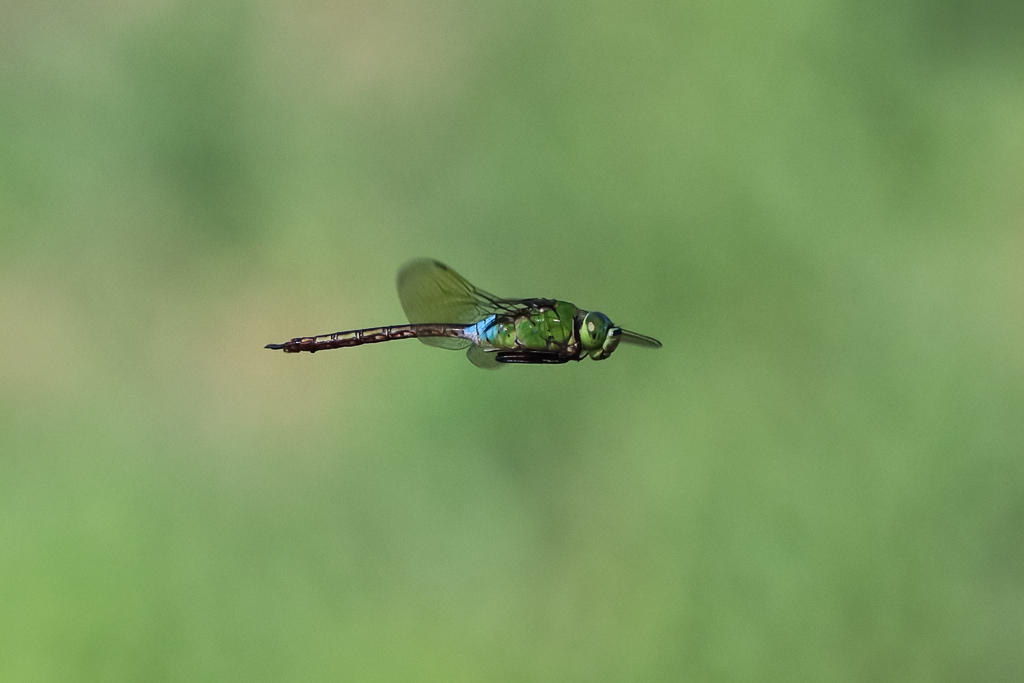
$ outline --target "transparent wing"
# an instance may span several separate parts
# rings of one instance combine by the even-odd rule
[[[514,302],[501,299],[478,289],[447,266],[433,259],[418,259],[408,263],[401,268],[397,277],[397,286],[400,302],[410,323],[446,323],[473,324],[491,315],[512,312],[515,308]],[[422,342],[434,346],[451,349],[463,349],[471,345],[471,341],[454,338],[421,338]]]
[[[663,343],[653,338],[623,329],[622,332],[621,341],[632,344],[652,348],[661,348]]]
[[[492,352],[488,353],[478,346],[474,344],[469,347],[467,356],[471,362],[479,368],[488,369],[497,369],[503,366],[496,359],[496,353]]]

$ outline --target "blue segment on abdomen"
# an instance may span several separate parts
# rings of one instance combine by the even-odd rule
[[[489,336],[491,331],[489,329],[496,319],[496,315],[492,315],[475,324],[470,330],[467,330],[478,342],[483,340],[490,341]]]

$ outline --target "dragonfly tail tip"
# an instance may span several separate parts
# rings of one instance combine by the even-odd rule
[[[284,344],[268,344],[263,348],[275,350],[280,350],[284,349],[286,345]]]

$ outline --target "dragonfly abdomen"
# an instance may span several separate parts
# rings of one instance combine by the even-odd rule
[[[464,337],[466,325],[427,323],[389,326],[337,332],[333,334],[295,338],[283,344],[268,344],[265,348],[284,351],[288,353],[309,352],[411,338],[432,337]]]

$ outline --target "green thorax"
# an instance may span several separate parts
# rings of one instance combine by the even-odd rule
[[[556,352],[578,357],[580,346],[577,334],[577,307],[569,302],[541,299],[523,301],[522,307],[505,315],[497,315],[487,321],[480,333],[482,347],[504,350],[527,350]]]

